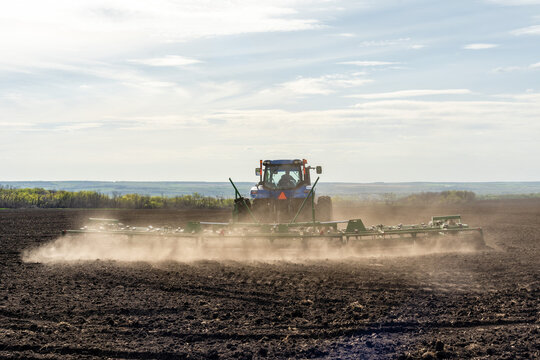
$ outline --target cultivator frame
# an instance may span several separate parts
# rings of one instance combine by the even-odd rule
[[[449,245],[466,243],[475,247],[485,246],[482,227],[471,227],[461,222],[461,215],[455,215],[433,216],[429,222],[425,224],[386,226],[381,224],[366,227],[361,219],[355,219],[336,221],[317,221],[313,196],[306,197],[297,212],[296,216],[288,223],[262,223],[251,210],[248,202],[241,195],[233,181],[229,179],[235,191],[235,198],[232,221],[228,223],[195,221],[190,222],[183,228],[163,227],[159,228],[147,227],[133,227],[125,225],[114,219],[103,219],[93,218],[89,219],[95,225],[86,226],[78,230],[65,230],[62,234],[95,234],[124,235],[130,238],[141,236],[155,236],[167,238],[192,239],[198,244],[203,244],[205,240],[215,240],[238,239],[245,241],[260,239],[266,240],[272,243],[279,239],[289,242],[300,240],[303,247],[308,247],[311,240],[321,239],[332,240],[337,246],[352,245],[371,247],[388,247],[401,246],[430,245],[443,243]],[[312,220],[307,222],[295,222],[309,199],[311,203]],[[241,214],[248,214],[253,221],[249,222],[238,221]],[[311,190],[312,193],[319,179],[318,177]]]

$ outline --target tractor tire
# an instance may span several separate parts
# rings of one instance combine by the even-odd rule
[[[272,204],[266,199],[254,199],[252,203],[251,209],[255,216],[260,222],[265,223],[273,222],[273,217],[271,216]]]
[[[316,210],[316,217],[318,221],[331,221],[333,216],[332,203],[331,197],[327,196],[320,196],[317,203]]]
[[[240,197],[234,200],[238,215],[238,221],[242,222],[246,222],[250,219],[250,215],[249,212],[251,208],[251,206],[250,199]]]
[[[296,222],[308,222],[312,220],[312,208],[311,197],[309,197],[306,201],[302,210],[299,214],[296,220]],[[299,199],[294,199],[291,203],[291,221],[301,207],[301,206],[304,201],[305,200],[301,198]]]

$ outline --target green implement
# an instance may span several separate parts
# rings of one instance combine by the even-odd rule
[[[107,227],[97,221],[93,226],[87,226],[78,230],[66,230],[63,234],[91,234],[124,235],[129,237],[146,236],[156,236],[162,238],[205,240],[224,242],[228,239],[255,240],[266,240],[272,243],[279,239],[290,241],[301,240],[303,246],[308,246],[309,242],[318,239],[334,240],[339,246],[364,247],[424,246],[438,246],[451,249],[466,245],[472,248],[481,248],[485,246],[482,229],[461,223],[461,216],[436,216],[429,224],[385,226],[381,224],[366,227],[361,219],[321,222],[317,221],[290,223],[278,223],[268,224],[249,222],[190,222],[183,228],[176,228],[130,227],[118,222],[112,224],[106,219]]]

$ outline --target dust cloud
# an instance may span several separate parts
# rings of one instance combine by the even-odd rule
[[[351,260],[368,257],[416,256],[440,252],[468,252],[478,250],[468,243],[454,243],[450,249],[446,243],[435,243],[428,246],[409,243],[403,246],[388,245],[384,246],[374,246],[352,240],[346,245],[342,245],[339,240],[323,238],[310,239],[306,244],[300,239],[275,239],[272,243],[268,239],[256,238],[251,239],[225,238],[197,240],[189,238],[138,236],[130,238],[120,235],[88,234],[86,235],[66,235],[36,248],[25,251],[21,259],[26,262],[51,264],[58,263],[101,260],[106,261],[133,262],[148,262],[152,263],[169,261],[184,262],[191,262],[204,260],[225,261],[256,261],[260,262],[283,261],[292,261],[296,262],[316,260]]]

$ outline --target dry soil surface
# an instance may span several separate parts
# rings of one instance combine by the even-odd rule
[[[540,228],[540,200],[506,200],[440,207],[389,206],[337,208],[336,217],[362,217],[367,224],[413,223],[427,220],[431,215],[460,213],[469,224],[484,227],[487,244],[493,249],[470,253],[441,253],[416,256],[377,256],[328,260],[276,261],[119,262],[102,260],[47,264],[23,261],[24,252],[54,241],[62,229],[80,227],[90,215],[116,217],[127,223],[143,225],[182,224],[189,220],[227,220],[228,214],[222,211],[174,211],[0,210],[0,358],[50,359],[55,358],[122,358],[126,359],[313,358],[370,359],[405,358],[540,358],[539,330]]]

